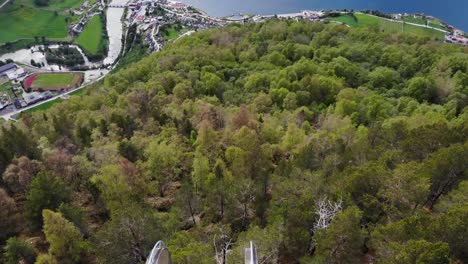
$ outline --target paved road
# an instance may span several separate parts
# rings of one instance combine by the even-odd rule
[[[157,45],[156,51],[160,51],[161,47],[159,43],[156,40],[154,36],[159,33],[160,27],[159,23],[156,28],[156,23],[153,27],[151,35],[151,37],[155,45]]]
[[[190,30],[192,31],[188,31],[181,35],[177,38],[174,40],[174,42],[180,39],[181,38],[186,37],[184,36],[188,36],[196,32],[197,31]]]

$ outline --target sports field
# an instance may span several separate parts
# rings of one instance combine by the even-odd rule
[[[365,14],[355,14],[355,18],[350,15],[344,15],[337,17],[332,17],[328,18],[328,20],[340,22],[348,25],[352,27],[371,27],[378,28],[382,31],[387,32],[404,32],[411,33],[432,38],[444,39],[444,33],[439,31],[427,28],[420,27],[412,25],[404,24],[398,22],[394,22],[378,17]]]
[[[27,89],[40,90],[38,89],[45,90],[56,90],[69,89],[78,87],[81,83],[83,79],[83,73],[38,73],[32,75],[28,77],[24,80],[24,87]]]
[[[79,45],[88,52],[92,54],[96,54],[100,51],[101,43],[103,40],[103,25],[101,19],[99,15],[95,15],[86,25],[83,31],[75,41]]]

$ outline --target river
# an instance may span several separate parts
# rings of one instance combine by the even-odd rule
[[[110,7],[107,9],[106,18],[107,24],[106,26],[109,39],[109,43],[108,56],[104,60],[104,64],[113,64],[118,57],[120,52],[122,48],[123,26],[121,20],[124,13],[124,8],[116,8]],[[113,0],[110,5],[125,5],[129,0]]]
[[[380,10],[387,13],[423,13],[437,17],[454,26],[463,30],[468,31],[468,0],[365,0],[178,0],[194,6],[206,11],[209,15],[218,16],[226,16],[234,13],[275,14],[294,12],[307,9],[317,10],[322,9],[335,9],[376,10]]]

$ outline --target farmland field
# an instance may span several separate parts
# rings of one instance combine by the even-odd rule
[[[55,12],[26,6],[22,7],[15,4],[13,5],[8,5],[0,10],[0,37],[0,43],[11,42],[19,39],[28,38],[32,39],[36,36],[40,38],[42,37],[59,39],[67,37],[67,23],[64,15],[56,14]]]
[[[83,74],[81,73],[40,73],[29,76],[25,79],[24,84],[26,89],[30,88],[34,90],[40,89],[47,90],[56,90],[74,88],[80,85],[83,79]]]
[[[103,25],[101,19],[99,15],[95,15],[86,25],[83,31],[75,41],[79,45],[88,52],[93,54],[97,54],[100,50],[103,40]]]
[[[326,20],[341,22],[348,25],[352,27],[371,27],[378,28],[384,32],[405,32],[427,37],[440,39],[444,39],[444,33],[439,31],[427,28],[420,27],[412,25],[404,24],[397,22],[390,21],[382,18],[365,14],[355,14],[355,18],[350,15],[344,15],[337,17],[331,17]]]

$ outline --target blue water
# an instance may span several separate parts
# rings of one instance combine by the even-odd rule
[[[437,17],[458,28],[468,32],[468,0],[178,0],[201,9],[214,16],[224,16],[236,13],[275,14],[294,12],[306,9],[318,10],[321,9],[343,9],[366,10],[364,9],[379,10],[388,13],[423,13]]]

